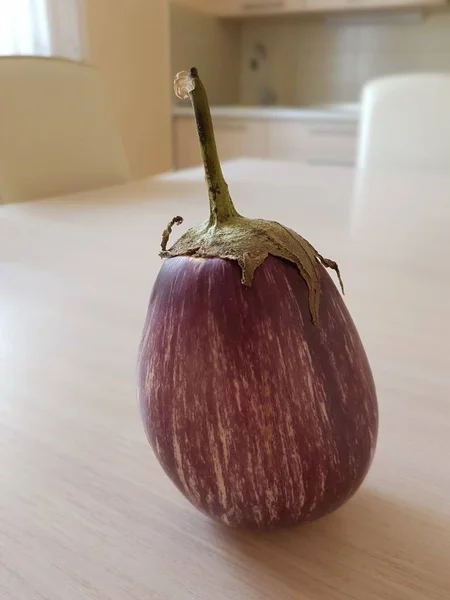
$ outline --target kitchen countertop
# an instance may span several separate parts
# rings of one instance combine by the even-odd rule
[[[335,105],[326,105],[311,107],[303,107],[299,108],[291,107],[265,106],[212,106],[211,111],[214,118],[250,119],[257,120],[316,121],[327,121],[341,123],[358,123],[360,110],[358,104],[337,104]],[[173,111],[173,116],[192,116],[192,108],[189,106],[174,106]]]
[[[194,510],[163,473],[145,438],[135,394],[137,352],[151,287],[161,264],[158,253],[162,230],[175,214],[186,218],[173,237],[206,217],[208,204],[202,169],[183,171],[106,190],[18,205],[0,206],[0,399],[1,481],[0,504],[0,596],[14,600],[150,600],[350,600],[447,600],[450,587],[450,473],[448,465],[450,430],[450,263],[446,259],[450,251],[450,175],[397,174],[356,177],[354,170],[258,160],[237,160],[223,165],[237,208],[244,215],[278,219],[307,237],[323,255],[339,261],[346,286],[345,299],[363,339],[375,377],[380,405],[380,436],[374,463],[362,488],[345,507],[321,521],[296,529],[261,535],[225,529]]]

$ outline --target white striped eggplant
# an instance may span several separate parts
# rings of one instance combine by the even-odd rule
[[[334,269],[342,285],[337,263],[321,256],[303,237],[277,223],[246,219],[236,211],[220,168],[206,93],[196,69],[177,75],[176,90],[181,97],[190,96],[196,118],[210,201],[210,218],[187,232],[168,250],[167,245],[173,225],[183,220],[175,217],[163,234],[161,257],[165,259],[152,291],[138,359],[138,395],[143,423],[149,441],[166,474],[193,505],[213,518],[233,527],[263,529],[295,525],[318,519],[342,506],[361,487],[374,457],[378,428],[378,411],[374,380],[361,340],[341,296],[325,269]]]

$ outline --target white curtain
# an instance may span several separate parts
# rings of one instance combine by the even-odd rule
[[[84,0],[0,0],[0,55],[25,55],[56,56],[79,60],[87,60],[87,38]]]

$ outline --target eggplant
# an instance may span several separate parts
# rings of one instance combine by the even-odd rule
[[[343,288],[338,264],[318,253],[312,245],[294,231],[274,222],[246,219],[236,211],[221,170],[206,92],[196,69],[177,75],[176,90],[181,97],[190,97],[194,109],[210,202],[210,219],[186,232],[169,250],[167,246],[173,226],[182,222],[181,216],[172,220],[163,234],[160,255],[164,260],[151,294],[138,357],[138,397],[143,425],[149,442],[161,466],[182,494],[201,512],[229,526],[261,530],[298,525],[316,520],[338,509],[356,493],[367,476],[374,457],[378,433],[378,407],[374,378],[360,337],[340,293],[326,270],[334,270]]]

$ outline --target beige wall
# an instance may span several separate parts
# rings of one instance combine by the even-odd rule
[[[290,105],[357,101],[362,87],[367,80],[382,75],[401,72],[440,70],[450,71],[450,13],[432,15],[426,20],[415,23],[408,22],[384,24],[370,23],[370,17],[366,15],[364,24],[330,24],[322,20],[256,20],[248,22],[243,28],[243,49],[241,69],[241,100],[245,103],[257,103],[259,90],[263,84],[267,83],[274,88],[278,96],[278,103]],[[267,70],[256,74],[249,69],[249,61],[258,42],[263,42],[268,50]]]
[[[116,115],[130,164],[133,176],[139,178],[169,169],[172,165],[171,148],[171,78],[169,70],[169,45],[168,12],[165,0],[87,0],[87,11],[90,61],[97,67],[103,79]]]
[[[214,104],[236,104],[239,99],[240,67],[241,63],[241,25],[237,22],[223,21],[178,5],[171,5],[171,64],[173,73],[188,69],[194,66],[198,68],[201,77],[207,89],[210,102]]]

